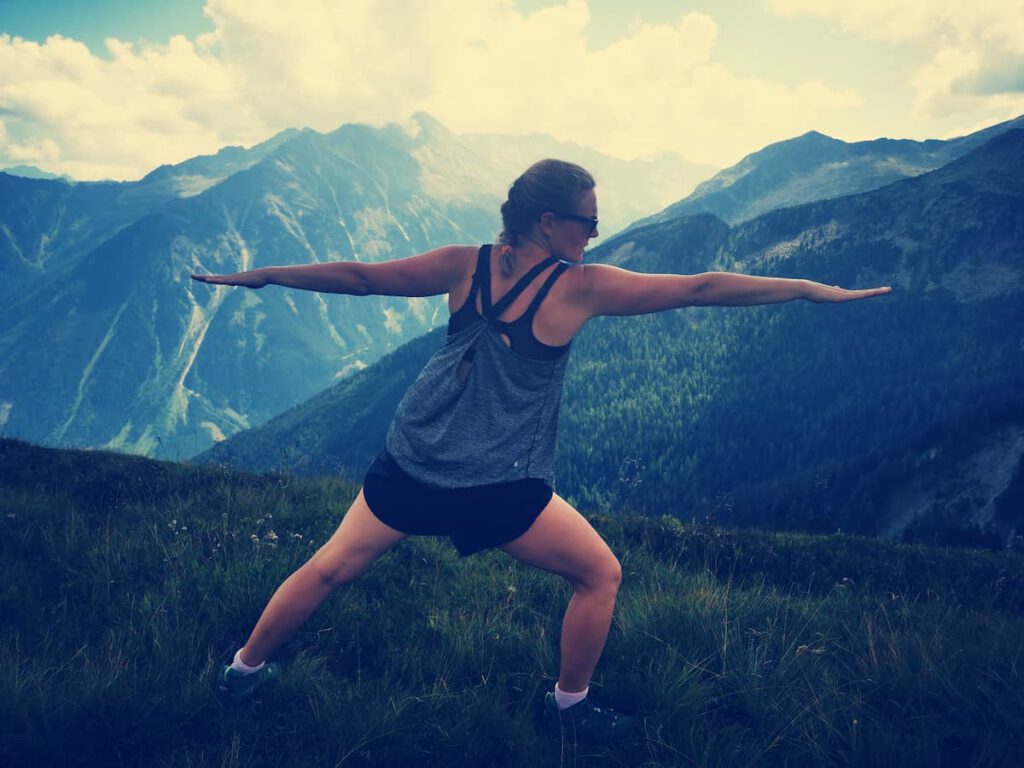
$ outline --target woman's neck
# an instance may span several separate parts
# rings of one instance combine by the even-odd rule
[[[552,254],[549,244],[543,237],[535,236],[532,234],[522,235],[518,238],[518,244],[511,248],[515,254],[517,264],[522,263],[531,266],[544,260],[550,257]]]

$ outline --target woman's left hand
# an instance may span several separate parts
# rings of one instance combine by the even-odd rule
[[[837,285],[829,286],[808,280],[810,286],[804,298],[815,303],[850,301],[874,297],[891,293],[891,286],[863,289],[850,290],[841,288]]]

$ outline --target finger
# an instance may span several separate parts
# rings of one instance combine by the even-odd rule
[[[858,292],[859,296],[865,298],[883,295],[885,295],[891,292],[891,287],[887,286],[871,289],[865,289]]]

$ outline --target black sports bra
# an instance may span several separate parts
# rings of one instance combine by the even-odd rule
[[[459,332],[475,322],[485,320],[510,340],[511,349],[526,357],[541,360],[553,360],[566,353],[571,345],[551,346],[538,341],[531,330],[534,316],[556,280],[568,269],[568,265],[552,256],[537,264],[518,281],[495,305],[491,305],[490,262],[491,244],[481,245],[469,295],[461,307],[449,317],[448,336]],[[500,315],[538,275],[555,263],[559,263],[541,287],[525,312],[513,321],[508,322],[498,319]],[[478,290],[482,291],[481,300],[483,317],[477,312],[475,298]]]

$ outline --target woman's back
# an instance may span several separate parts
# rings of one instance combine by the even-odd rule
[[[428,485],[452,488],[513,481],[532,477],[552,481],[560,394],[570,345],[555,346],[531,337],[530,326],[536,329],[541,311],[552,301],[555,288],[569,267],[553,258],[534,265],[500,295],[491,278],[493,247],[481,246],[464,297],[449,301],[454,308],[445,346],[432,357],[400,403],[387,436],[386,449],[409,475]]]
[[[478,316],[485,315],[485,302],[496,309],[490,319],[499,322],[513,323],[532,313],[533,320],[528,329],[538,344],[552,348],[566,347],[587,319],[574,305],[572,293],[577,278],[575,266],[551,257],[531,260],[519,259],[511,275],[505,275],[500,267],[502,246],[485,245],[482,249],[466,246],[464,275],[449,293],[448,304],[452,317],[474,313]],[[515,297],[511,295],[525,279],[527,283]],[[539,305],[530,310],[537,298],[541,298]],[[502,339],[511,346],[512,338]],[[472,293],[472,309],[468,302]]]

